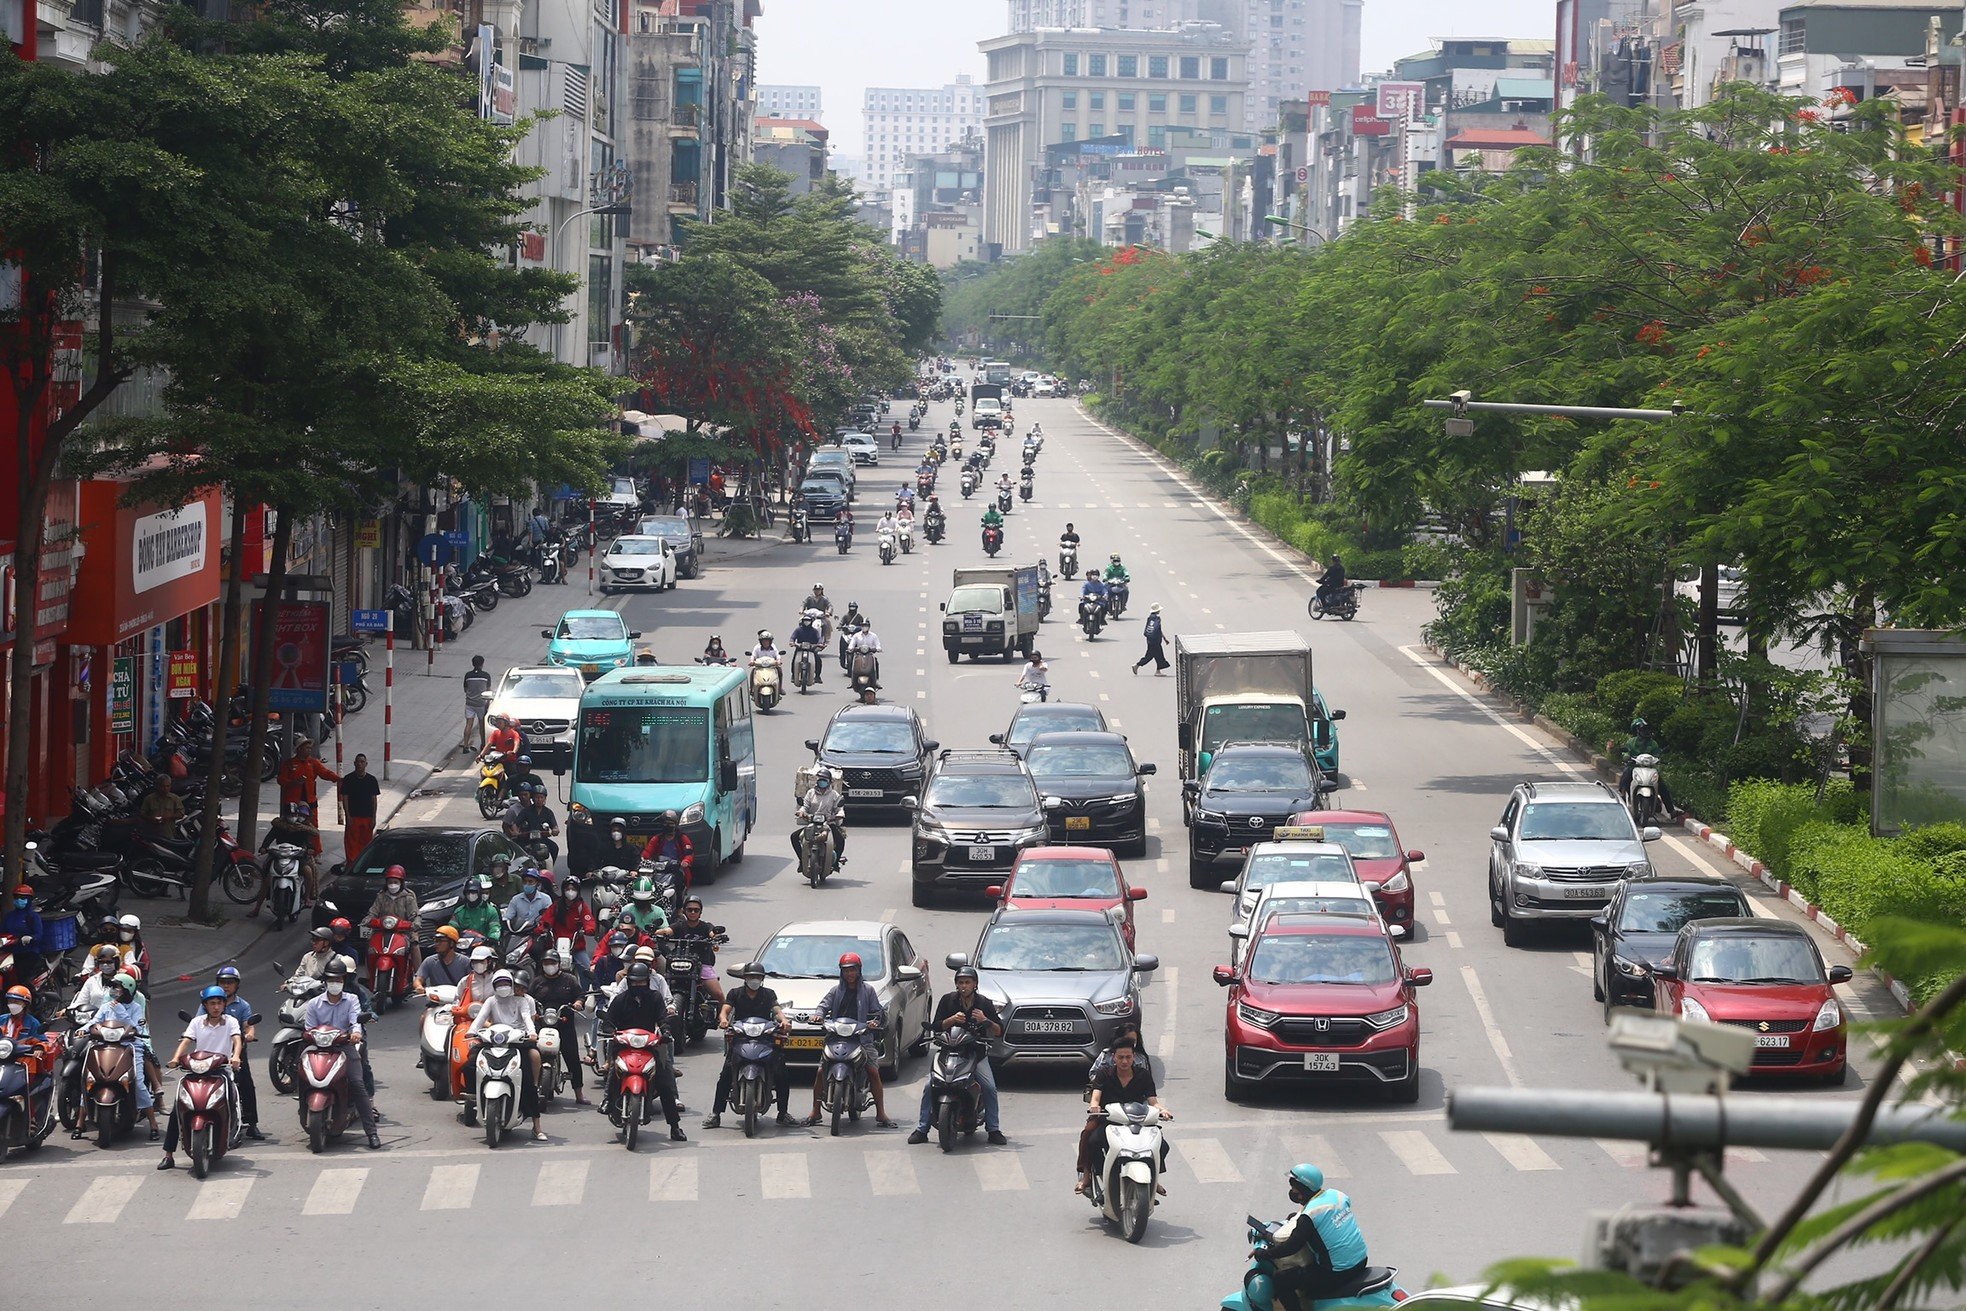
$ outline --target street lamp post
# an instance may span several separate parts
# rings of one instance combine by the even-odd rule
[[[560,271],[557,256],[557,250],[561,237],[569,226],[580,219],[597,215],[622,215],[630,212],[630,205],[618,201],[607,204],[591,206],[577,211],[555,228],[549,250],[549,263],[555,271]],[[551,352],[557,360],[562,324],[555,323],[553,327]]]
[[[1320,245],[1328,243],[1330,239],[1324,231],[1311,225],[1294,222],[1280,215],[1265,215],[1262,221],[1267,224],[1308,233],[1317,237]]]

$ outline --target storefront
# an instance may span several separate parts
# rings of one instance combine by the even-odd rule
[[[119,751],[131,747],[148,752],[167,723],[192,699],[210,699],[218,686],[219,628],[216,609],[222,590],[221,551],[226,524],[218,491],[210,491],[182,506],[125,505],[126,483],[101,479],[80,485],[83,555],[65,642],[88,671],[86,692],[77,699],[75,741],[85,744],[86,776],[100,779]]]
[[[29,709],[27,738],[35,755],[29,773],[29,791],[23,801],[31,818],[42,822],[66,810],[66,785],[76,778],[76,677],[86,680],[91,672],[86,663],[78,670],[62,646],[72,607],[76,565],[84,551],[76,536],[77,483],[58,479],[51,487],[43,512],[43,542],[32,628],[34,671],[26,691]],[[13,540],[0,542],[0,630],[12,622],[21,592],[12,570]],[[4,753],[4,726],[9,722],[11,678],[0,672],[0,753]],[[15,631],[0,631],[0,661],[11,662]],[[0,799],[0,813],[15,798]]]

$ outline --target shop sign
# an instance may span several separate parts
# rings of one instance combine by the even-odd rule
[[[379,520],[369,520],[361,522],[356,531],[355,544],[358,549],[380,549],[382,544],[382,529]]]
[[[107,713],[108,717],[108,729],[111,734],[130,734],[135,730],[136,659],[128,655],[114,658],[109,686]]]
[[[268,708],[286,711],[325,712],[328,708],[330,669],[330,604],[316,601],[282,601],[275,616],[272,647],[273,674],[268,687]],[[259,631],[260,617],[266,602],[254,602],[254,632]]]
[[[196,694],[199,666],[197,652],[189,650],[175,650],[168,653],[167,698],[173,700],[193,698]]]

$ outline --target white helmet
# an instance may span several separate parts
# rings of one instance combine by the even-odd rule
[[[126,913],[119,918],[118,923],[120,928],[132,930],[141,930],[141,919],[135,914]]]
[[[759,630],[758,635],[759,642],[763,645],[771,645],[773,642],[773,636],[769,630]]]
[[[816,609],[809,608],[804,611],[802,617],[809,620],[815,620],[822,617],[822,612]]]
[[[502,969],[494,973],[491,980],[494,986],[503,985],[511,985],[516,986],[516,979],[509,970]]]
[[[487,945],[480,945],[472,949],[469,959],[473,962],[494,960],[495,956],[494,949]]]

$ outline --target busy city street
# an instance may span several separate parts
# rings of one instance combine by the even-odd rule
[[[1043,426],[1033,497],[1005,516],[1002,563],[1057,565],[1059,535],[1073,524],[1088,566],[1119,556],[1132,578],[1128,613],[1090,641],[1072,623],[1078,584],[1053,577],[1054,607],[1037,635],[1055,701],[1090,704],[1147,765],[1146,853],[1123,858],[1138,952],[1159,957],[1143,988],[1141,1036],[1166,1111],[1167,1188],[1137,1250],[1074,1192],[1074,1151],[1084,1118],[1085,1063],[1012,1063],[1000,1075],[1004,1144],[909,1145],[928,1061],[911,1055],[885,1090],[894,1130],[865,1117],[844,1127],[704,1128],[723,1046],[714,1033],[677,1059],[686,1142],[671,1142],[658,1118],[629,1153],[607,1120],[563,1091],[544,1117],[545,1142],[519,1132],[491,1151],[419,1069],[416,1001],[369,1024],[382,1150],[366,1151],[357,1132],[317,1156],[263,1073],[279,983],[305,946],[309,920],[252,939],[238,956],[243,996],[265,1014],[253,1052],[265,1142],[246,1141],[205,1179],[161,1171],[142,1130],[107,1151],[58,1130],[35,1159],[0,1172],[0,1216],[15,1247],[113,1262],[160,1310],[208,1302],[212,1252],[249,1255],[261,1304],[312,1305],[289,1286],[325,1277],[359,1299],[363,1284],[426,1297],[441,1272],[458,1287],[492,1283],[503,1303],[588,1295],[603,1265],[643,1269],[653,1295],[717,1284],[760,1306],[839,1296],[868,1311],[899,1311],[989,1272],[992,1304],[1210,1306],[1242,1278],[1245,1216],[1282,1213],[1288,1167],[1309,1160],[1352,1197],[1375,1263],[1399,1266],[1408,1287],[1470,1280],[1503,1254],[1575,1255],[1589,1212],[1662,1197],[1668,1184],[1632,1142],[1451,1132],[1445,1100],[1460,1088],[1626,1090],[1636,1086],[1608,1050],[1585,926],[1546,927],[1515,947],[1488,920],[1489,834],[1517,782],[1589,778],[1588,764],[1478,690],[1427,648],[1419,630],[1435,613],[1430,591],[1366,588],[1355,621],[1308,619],[1312,569],[1070,399],[1017,402],[1016,431]],[[1229,962],[1232,897],[1189,881],[1173,677],[1136,667],[1151,606],[1171,640],[1284,629],[1309,639],[1318,692],[1342,718],[1340,788],[1324,805],[1386,813],[1414,861],[1412,932],[1398,946],[1404,965],[1433,973],[1417,997],[1421,1037],[1417,1103],[1300,1084],[1224,1096],[1224,994],[1211,973]],[[713,636],[742,654],[768,629],[784,648],[809,591],[858,605],[881,640],[879,702],[912,709],[941,748],[986,749],[1019,708],[1019,661],[946,659],[940,633],[953,568],[979,565],[982,497],[962,498],[950,464],[936,486],[949,534],[882,565],[871,528],[954,411],[936,403],[920,429],[859,473],[853,549],[786,539],[783,525],[672,590],[584,599],[579,586],[539,589],[483,621],[508,644],[581,605],[617,610],[663,666],[690,665]],[[795,774],[849,691],[835,658],[820,685],[756,716],[757,819],[741,859],[695,890],[728,938],[717,959],[725,984],[787,924],[860,920],[868,940],[913,956],[934,998],[951,989],[950,953],[973,953],[991,906],[977,895],[914,904],[908,818],[849,814],[845,866],[818,888],[801,880],[792,849]],[[456,754],[382,823],[390,828],[482,825],[467,756]],[[1801,922],[1797,914],[1680,828],[1647,848],[1656,870],[1735,878],[1758,915]],[[1773,1210],[1817,1163],[1814,1154],[1729,1150],[1726,1177],[1753,1203]],[[1849,1080],[1838,1088],[1757,1085],[1793,1099],[1855,1099],[1871,1077],[1870,1048],[1856,1037]],[[160,959],[151,1016],[172,1014],[208,982]],[[1852,1024],[1896,1009],[1881,985],[1865,974],[1837,990]],[[570,778],[546,774],[549,806],[564,819]],[[805,1074],[793,1077],[792,1112],[803,1119],[813,1098]],[[1827,963],[1851,964],[1846,948],[1817,932]],[[985,480],[1017,464],[1007,439]]]

